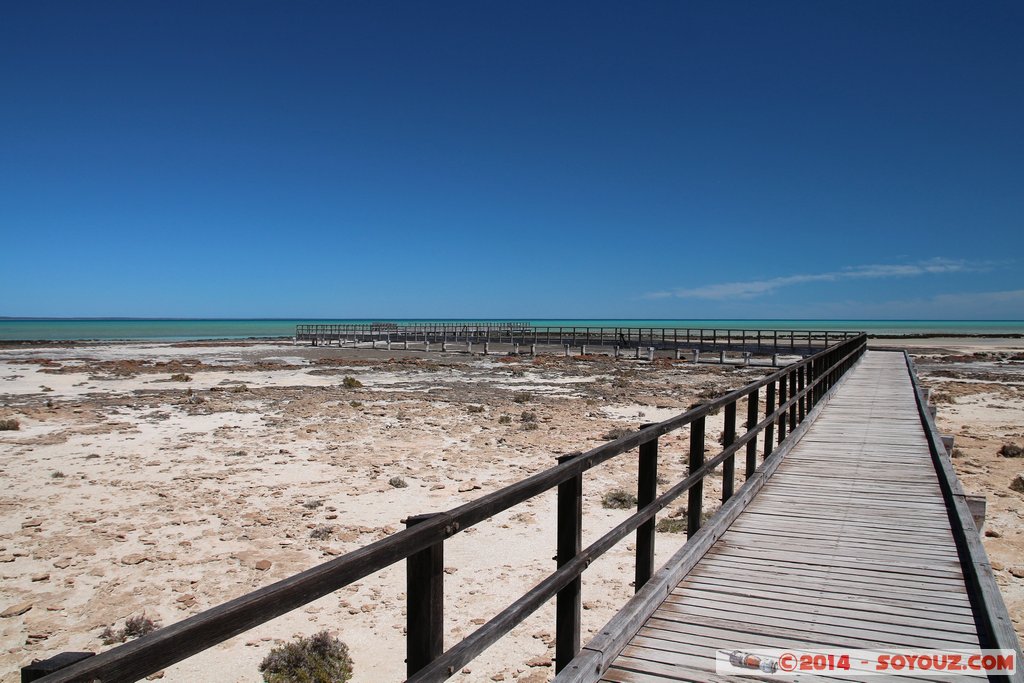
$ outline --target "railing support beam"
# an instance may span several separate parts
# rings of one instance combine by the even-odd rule
[[[411,677],[443,653],[443,542],[439,542],[407,557],[407,677]],[[435,513],[412,516],[406,520],[406,526],[410,527],[434,517]]]
[[[582,550],[582,474],[560,483],[557,490],[557,566],[561,567],[572,560]],[[556,594],[556,673],[564,668],[576,656],[580,648],[581,600],[581,577],[577,577]],[[580,454],[576,453],[558,458],[559,464],[569,461]]]
[[[637,510],[641,509],[656,499],[657,492],[658,441],[655,439],[641,445],[639,449],[637,497]],[[652,518],[638,527],[636,533],[636,553],[634,590],[638,591],[648,582],[654,570],[655,520]],[[645,423],[641,429],[651,426]]]

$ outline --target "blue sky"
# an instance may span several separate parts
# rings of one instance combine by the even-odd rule
[[[847,318],[1024,318],[1024,283],[1020,277],[1024,224],[1024,5],[1013,2],[505,2],[9,2],[0,21],[0,292],[0,316]]]

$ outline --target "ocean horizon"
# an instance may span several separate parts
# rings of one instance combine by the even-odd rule
[[[333,324],[387,322],[401,323],[494,321],[525,322],[535,326],[574,327],[635,327],[755,330],[783,329],[832,331],[855,330],[877,335],[1024,335],[1024,320],[854,320],[738,319],[613,319],[417,318],[380,318],[374,319],[314,318],[17,318],[0,318],[0,341],[177,341],[218,339],[291,338],[299,324]]]

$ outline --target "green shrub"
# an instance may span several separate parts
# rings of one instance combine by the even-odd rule
[[[602,499],[602,507],[612,509],[628,509],[637,506],[637,496],[622,489],[613,489],[604,495]]]
[[[499,417],[498,424],[510,424],[512,421],[512,416],[504,414]]]
[[[272,649],[258,666],[265,683],[345,683],[351,679],[353,665],[347,646],[339,640],[330,636],[325,630],[310,637],[297,640]]]
[[[686,530],[686,519],[667,517],[658,521],[655,528],[657,532],[666,533],[684,533]]]
[[[407,482],[401,477],[396,476],[389,479],[388,484],[395,488],[404,488],[408,486]]]
[[[20,429],[20,424],[18,420],[13,418],[7,419],[0,419],[0,431],[12,431]]]
[[[351,389],[360,388],[364,386],[360,381],[355,378],[350,376],[345,376],[342,381],[342,385],[346,388]]]
[[[520,418],[522,422],[536,422],[538,418],[536,412],[525,411],[521,413]]]

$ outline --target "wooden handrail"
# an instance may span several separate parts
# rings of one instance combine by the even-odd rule
[[[443,543],[448,537],[538,495],[581,477],[583,473],[610,459],[644,445],[655,444],[661,435],[692,424],[702,424],[708,415],[749,396],[757,397],[761,387],[767,386],[771,398],[775,384],[795,380],[799,371],[811,378],[768,409],[764,418],[738,435],[715,457],[698,463],[691,457],[694,467],[683,479],[560,566],[548,577],[476,631],[409,677],[411,681],[443,680],[575,580],[592,561],[654,516],[682,493],[695,490],[714,469],[765,434],[765,457],[771,453],[771,428],[779,422],[804,418],[796,406],[816,403],[866,349],[866,335],[859,334],[719,398],[560,462],[555,466],[453,509],[417,519],[415,524],[384,539],[227,602],[39,679],[47,683],[100,680],[107,682],[137,680],[389,566]],[[689,505],[691,532],[700,526],[701,505]]]

